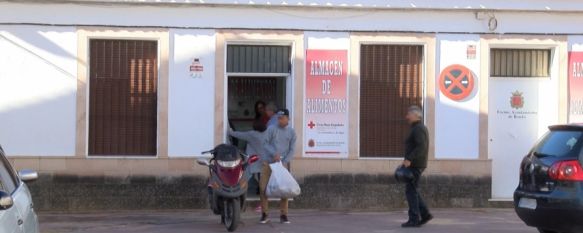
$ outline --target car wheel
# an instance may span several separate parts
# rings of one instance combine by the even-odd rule
[[[559,232],[548,230],[540,228],[537,228],[539,232],[540,233],[559,233]]]

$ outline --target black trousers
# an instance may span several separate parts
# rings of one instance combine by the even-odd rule
[[[413,173],[415,178],[411,181],[406,184],[406,196],[409,208],[409,213],[408,211],[410,221],[418,222],[422,218],[426,217],[430,214],[428,209],[425,203],[421,197],[418,191],[418,184],[422,173],[424,169],[413,168],[409,168]]]

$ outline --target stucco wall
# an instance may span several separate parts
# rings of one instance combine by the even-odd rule
[[[435,76],[436,85],[435,89],[436,95],[435,103],[436,107],[435,120],[436,125],[435,142],[435,157],[439,159],[479,159],[479,133],[480,129],[479,120],[480,108],[479,87],[481,69],[479,44],[480,40],[480,35],[471,35],[437,34],[438,57],[435,59],[438,64]],[[473,90],[469,96],[461,100],[453,100],[444,95],[440,88],[440,74],[447,66],[458,64],[466,67],[471,70],[474,81]],[[469,45],[475,46],[476,53],[474,58],[468,58],[467,51]]]
[[[179,157],[199,155],[203,151],[208,150],[214,147],[214,126],[208,122],[214,122],[214,104],[215,88],[214,84],[215,72],[215,30],[188,30],[172,29],[170,33],[171,48],[169,77],[169,114],[168,123],[169,127],[168,146],[170,157]],[[200,77],[192,77],[189,68],[195,58],[199,58],[204,70]]]
[[[159,142],[168,146],[168,157],[193,157],[216,143],[217,126],[209,123],[223,118],[216,115],[217,104],[213,100],[216,96],[216,53],[215,49],[216,31],[210,30],[172,29],[168,33],[170,42],[168,120],[169,127],[168,140]],[[451,103],[442,100],[440,95],[436,103],[431,93],[440,91],[434,86],[430,86],[439,70],[448,64],[463,63],[472,68],[478,77],[475,88],[480,91],[478,83],[481,66],[474,64],[481,60],[478,43],[475,63],[462,61],[467,44],[477,42],[480,36],[450,34],[438,36],[439,46],[439,54],[435,55],[429,45],[426,55],[426,62],[439,62],[439,69],[429,71],[425,77],[427,82],[426,99],[428,110],[428,125],[436,124],[434,151],[429,172],[435,174],[490,175],[490,161],[483,159],[488,158],[478,146],[479,134],[488,130],[481,122],[478,126],[479,117],[477,110],[480,104],[474,96],[469,102]],[[26,115],[1,122],[9,129],[11,125],[23,125],[34,116],[34,123],[43,122],[43,127],[34,128],[32,132],[40,132],[33,135],[19,138],[21,152],[17,152],[18,147],[10,145],[15,138],[2,139],[9,155],[41,156],[46,155],[73,155],[75,123],[74,114],[69,114],[75,111],[75,80],[68,83],[52,83],[51,91],[60,90],[68,86],[68,101],[58,105],[57,109],[65,109],[48,116]],[[118,172],[122,175],[151,174],[179,175],[190,173],[204,173],[204,169],[195,167],[192,160],[175,160],[169,159],[149,160],[142,165],[139,159],[104,159],[86,160],[82,152],[74,161],[64,158],[46,159],[42,158],[14,159],[19,168],[34,168],[48,173],[74,172],[108,175]],[[398,164],[400,160],[360,160],[358,153],[358,115],[351,111],[350,141],[350,152],[349,160],[332,159],[326,160],[298,158],[294,167],[298,177],[323,173],[382,173],[392,171]],[[383,43],[411,43],[413,38],[427,37],[429,42],[434,41],[432,34],[419,34],[415,37],[383,36],[373,36],[351,37],[355,33],[337,32],[303,32],[304,48],[348,49],[351,57],[351,67],[359,67],[358,52],[353,49],[352,43],[368,42]],[[24,70],[28,72],[37,72],[22,63],[15,64],[9,63],[18,60],[27,60],[27,53],[16,52],[9,56],[3,56],[11,66],[3,70]],[[189,66],[194,58],[200,58],[205,68],[201,78],[190,78]],[[68,50],[75,54],[75,34],[73,28],[66,28],[67,32],[56,33],[57,28],[51,28],[50,36],[65,35],[74,42],[66,44]],[[358,100],[357,70],[351,70],[351,80],[349,86],[351,100]],[[75,78],[77,60],[65,59],[68,63],[71,75]],[[38,30],[45,27],[11,26],[15,31]],[[65,135],[56,144],[44,145],[47,140],[54,140],[54,132]],[[546,93],[556,100],[558,85],[553,83],[554,87]],[[295,88],[294,99],[301,99],[303,94],[302,88]],[[33,42],[32,48],[52,48],[40,42]],[[460,115],[448,108],[467,110],[467,114]],[[450,126],[460,121],[455,118],[462,118],[464,128]],[[463,141],[459,144],[451,144],[449,140],[458,137]],[[31,78],[43,77],[42,74],[32,73],[25,76]],[[432,103],[437,105],[435,114],[430,112]],[[557,122],[557,116],[552,116],[546,122]],[[448,160],[441,159],[477,159],[474,161]],[[0,136],[8,138],[10,131],[6,130]],[[63,74],[47,76],[58,80]],[[40,100],[50,102],[51,98],[40,96]],[[300,118],[296,122],[298,129],[303,126]],[[23,34],[16,38],[28,38],[32,35]],[[303,74],[295,74],[296,78],[303,78]],[[66,124],[68,128],[59,126],[59,122]],[[564,58],[556,57],[555,64]],[[349,104],[358,106],[358,101],[354,101]],[[298,114],[301,108],[296,108],[294,113]],[[57,56],[59,51],[54,51],[52,56]],[[80,169],[86,166],[96,169]],[[266,39],[258,34],[255,38]],[[272,36],[272,40],[276,42],[277,36]],[[63,57],[58,57],[53,61],[57,62]],[[415,39],[424,44],[424,39]],[[16,128],[14,132],[25,132]],[[556,65],[553,72],[558,73]],[[29,111],[38,111],[34,107]],[[36,146],[28,146],[32,142]],[[5,82],[7,76],[2,76]]]
[[[0,26],[0,143],[8,154],[28,156],[33,155],[56,156],[73,156],[75,149],[75,131],[76,123],[75,112],[76,108],[77,38],[74,27],[7,26]]]
[[[423,0],[408,1],[406,0],[355,0],[351,1],[339,0],[290,0],[279,2],[267,0],[242,1],[234,0],[191,1],[162,0],[142,0],[130,2],[133,4],[150,5],[168,5],[187,6],[214,5],[261,6],[275,7],[280,6],[291,7],[289,6],[319,8],[336,8],[340,7],[345,8],[378,9],[436,9],[459,10],[470,10],[474,9],[487,10],[515,10],[546,11],[550,12],[555,11],[575,11],[583,9],[583,6],[571,0],[543,0],[526,2],[522,0],[476,0],[472,1],[462,0],[449,0],[445,1]],[[61,2],[88,3],[123,3],[128,4],[128,0],[61,0]],[[36,0],[21,0],[21,2],[33,2]]]
[[[112,26],[128,26],[171,27],[240,29],[247,28],[261,29],[367,31],[383,31],[489,33],[488,24],[489,16],[483,19],[476,19],[475,13],[470,10],[435,11],[416,9],[408,11],[397,9],[389,10],[372,9],[368,11],[360,9],[327,9],[317,8],[308,10],[299,8],[283,8],[269,9],[258,7],[243,7],[239,6],[219,7],[188,5],[179,6],[119,5],[114,6],[69,4],[23,4],[2,2],[0,6],[0,23],[22,23]],[[583,22],[583,14],[546,11],[529,13],[518,11],[516,12],[492,12],[499,23],[495,33],[578,33],[577,29]],[[535,24],[531,19],[537,19]]]
[[[192,157],[222,141],[224,137],[224,71],[223,66],[225,41],[263,41],[292,43],[296,48],[327,49],[348,49],[350,59],[349,94],[350,101],[349,159],[297,159],[293,166],[294,174],[300,178],[315,174],[336,173],[388,174],[400,163],[399,159],[360,159],[358,153],[358,76],[359,62],[358,47],[360,43],[412,43],[425,45],[425,98],[427,110],[427,121],[432,137],[429,174],[485,176],[491,175],[492,169],[487,148],[488,105],[487,78],[487,67],[483,54],[483,35],[454,33],[488,33],[484,20],[477,20],[473,12],[416,11],[314,10],[220,7],[185,7],[121,6],[109,7],[90,5],[44,5],[8,3],[4,2],[0,4],[0,25],[21,23],[81,25],[111,25],[106,29],[125,30],[124,26],[133,26],[122,35],[130,35],[144,26],[153,26],[170,45],[160,49],[169,52],[168,67],[168,137],[160,139],[159,144],[167,147],[167,156],[155,159],[111,158],[86,159],[84,143],[75,153],[75,143],[84,139],[75,135],[76,130],[76,101],[85,107],[76,94],[79,62],[76,27],[8,25],[0,26],[0,102],[0,141],[10,156],[33,156],[33,158],[12,157],[18,168],[33,168],[45,173],[67,173],[109,176],[206,174],[205,168],[195,166]],[[496,16],[499,21],[498,32],[523,33],[577,33],[576,28],[583,20],[583,16],[575,14],[498,12]],[[444,99],[435,84],[437,76],[444,67],[456,63],[463,63],[476,73],[475,93],[468,101],[454,102]],[[304,123],[302,116],[304,51],[297,50],[294,57],[295,69],[290,84],[294,85],[293,102],[294,125],[301,136]],[[545,99],[543,108],[564,114],[561,102],[567,94],[557,91],[566,86],[561,82],[554,82],[560,72],[560,65],[553,67],[553,82],[541,83]],[[201,78],[190,78],[189,67],[194,58],[199,58],[205,67]],[[569,36],[569,45],[574,50],[583,48],[583,36]],[[475,60],[465,60],[467,44],[475,44],[477,52]],[[545,116],[542,124],[561,122],[562,116]],[[554,64],[562,64],[567,57],[555,57]],[[376,32],[378,31],[413,31],[421,33]],[[525,40],[529,43],[548,43],[543,40]],[[253,28],[243,32],[228,28]],[[537,18],[541,24],[533,25],[531,18]],[[299,29],[287,31],[255,29]],[[78,155],[73,159],[66,156]],[[218,33],[226,35],[222,39]]]

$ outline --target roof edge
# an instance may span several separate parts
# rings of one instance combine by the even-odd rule
[[[296,4],[289,4],[284,1],[279,3],[256,3],[251,0],[246,3],[239,3],[235,0],[231,4],[226,1],[222,1],[214,3],[203,0],[184,0],[180,1],[174,0],[43,0],[0,0],[0,3],[5,2],[19,4],[67,4],[90,5],[103,5],[110,6],[114,5],[127,6],[154,6],[177,7],[217,7],[240,8],[259,8],[282,9],[315,9],[338,10],[349,10],[402,11],[432,11],[465,12],[518,12],[541,13],[583,13],[583,6],[579,9],[575,8],[563,9],[557,9],[547,8],[543,9],[531,8],[504,8],[496,7],[492,8],[482,7],[478,8],[474,7],[433,7],[417,6],[413,4],[407,7],[403,6],[383,6],[356,4],[320,4],[316,3]]]

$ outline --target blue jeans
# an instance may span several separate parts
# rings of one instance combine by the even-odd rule
[[[409,207],[409,212],[408,210],[409,217],[409,221],[418,222],[422,219],[430,215],[429,211],[425,203],[419,194],[418,189],[418,183],[422,173],[424,169],[413,168],[409,168],[413,173],[415,178],[410,182],[406,183],[406,196]]]

